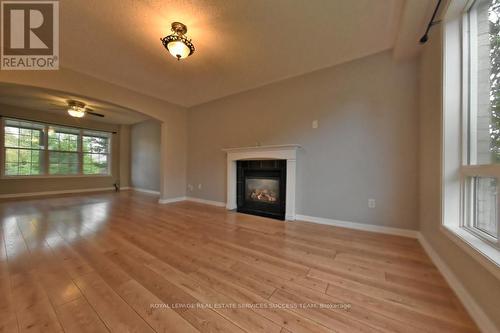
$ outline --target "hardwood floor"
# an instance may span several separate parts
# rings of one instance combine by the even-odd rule
[[[229,212],[221,208],[186,202],[158,205],[154,196],[125,191],[122,192],[0,202],[0,332],[36,331],[57,332],[275,332],[478,332],[477,328],[416,240],[405,238],[300,222],[289,223]]]

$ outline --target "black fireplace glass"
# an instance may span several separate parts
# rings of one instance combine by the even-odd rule
[[[285,220],[286,200],[286,160],[245,160],[243,161],[237,161],[237,211],[243,213]]]
[[[257,178],[249,177],[245,179],[245,199],[258,202],[263,202],[271,204],[275,204],[279,203],[279,179],[273,178]]]

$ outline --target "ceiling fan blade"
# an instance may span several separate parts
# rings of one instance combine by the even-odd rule
[[[88,109],[87,108],[85,112],[87,113],[87,114],[99,117],[106,117],[102,114],[98,113],[91,111],[93,110]]]

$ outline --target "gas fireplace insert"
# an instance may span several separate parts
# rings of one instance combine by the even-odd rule
[[[283,220],[285,219],[286,195],[286,160],[244,160],[242,161],[237,161],[237,211],[243,213],[273,218]]]

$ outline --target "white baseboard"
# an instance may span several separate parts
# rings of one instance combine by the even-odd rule
[[[135,191],[146,193],[157,195],[160,195],[160,192],[158,191],[151,190],[139,188],[133,187],[129,187],[128,189]]]
[[[479,328],[484,333],[499,333],[500,331],[468,292],[455,274],[451,270],[426,239],[419,231],[418,235],[418,239],[420,243],[433,262],[439,270],[462,303]]]
[[[220,207],[225,207],[226,203],[196,198],[194,197],[179,197],[175,198],[165,199],[160,199],[159,202],[161,204],[165,204],[178,202],[183,201],[190,201]]]
[[[128,186],[124,187],[120,187],[120,190],[131,190],[132,188]]]
[[[175,203],[176,202],[185,201],[186,199],[186,197],[176,197],[178,198],[173,198],[161,199],[161,197],[158,201],[158,203],[163,204]]]
[[[224,202],[220,202],[209,200],[202,199],[193,197],[186,197],[186,200],[189,201],[200,203],[204,204],[211,205],[219,207],[225,207],[226,205],[226,203]]]
[[[100,188],[80,189],[65,190],[53,191],[33,192],[25,193],[5,194],[0,194],[0,199],[9,198],[19,198],[26,197],[41,196],[45,196],[63,194],[85,193],[92,192],[114,191],[116,189],[113,187],[108,187],[104,188]]]
[[[344,221],[329,219],[327,218],[315,217],[297,214],[295,217],[295,221],[303,221],[321,224],[353,229],[365,231],[381,233],[394,235],[414,238],[418,238],[418,231],[414,230],[397,228],[381,226],[371,225],[360,223]]]

